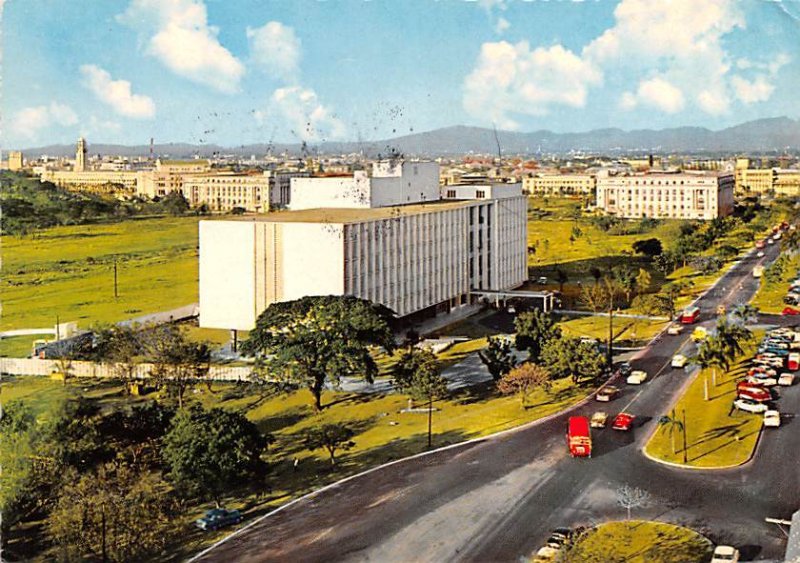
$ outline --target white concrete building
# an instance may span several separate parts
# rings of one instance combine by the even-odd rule
[[[597,208],[614,215],[625,218],[668,218],[708,220],[729,215],[733,212],[734,198],[734,173],[706,172],[660,173],[604,175],[597,177]]]
[[[228,172],[193,174],[183,176],[181,191],[191,206],[195,207],[206,204],[211,211],[229,211],[237,207],[256,212],[268,211],[269,206],[271,179],[271,172],[265,172],[258,174],[243,174]]]
[[[378,193],[363,192],[353,201],[361,207],[331,207],[278,212],[235,220],[209,220],[200,222],[200,326],[241,330],[252,330],[258,315],[272,303],[293,300],[312,295],[353,295],[387,306],[409,323],[476,302],[472,290],[502,290],[515,288],[527,280],[527,199],[521,195],[520,184],[507,185],[502,198],[439,200],[438,170],[433,167],[429,185],[418,184],[412,179],[428,172],[428,163],[408,163],[411,182],[402,174],[396,185],[403,197],[411,197],[409,186],[416,197],[430,197],[431,202],[383,207],[367,206],[369,202],[397,200],[398,195],[385,193],[381,181],[373,186]],[[326,184],[322,201],[342,203]],[[361,189],[362,179],[349,184]],[[292,180],[293,204],[297,180]]]
[[[584,195],[594,193],[596,186],[596,177],[591,174],[538,174],[523,179],[523,188],[525,192],[534,195]]]

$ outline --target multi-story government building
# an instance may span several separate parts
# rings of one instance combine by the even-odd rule
[[[592,174],[538,174],[523,179],[523,190],[529,194],[536,195],[581,195],[590,194],[595,191],[596,183],[596,177]]]
[[[646,217],[708,220],[729,215],[733,212],[734,198],[734,173],[710,172],[656,172],[640,174],[624,174],[597,176],[597,207],[607,213],[626,218],[639,218]]]
[[[454,194],[456,198],[444,199],[439,195],[438,164],[405,162],[400,164],[377,163],[371,177],[359,172],[347,178],[293,178],[290,210],[231,220],[200,221],[200,323],[203,327],[251,330],[259,314],[272,303],[314,295],[352,295],[386,305],[406,324],[475,303],[475,290],[503,290],[517,287],[527,279],[527,204],[519,183],[489,190],[474,186]]]

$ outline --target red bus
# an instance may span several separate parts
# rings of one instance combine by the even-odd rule
[[[683,311],[680,317],[680,322],[683,324],[693,324],[698,320],[700,313],[699,307],[694,306],[688,308]]]
[[[568,419],[568,426],[567,441],[570,453],[572,457],[591,457],[592,441],[591,443],[590,423],[588,417],[575,416]]]

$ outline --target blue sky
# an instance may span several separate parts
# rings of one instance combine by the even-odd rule
[[[629,129],[696,125],[717,129],[752,119],[783,115],[799,118],[797,95],[800,90],[800,0],[717,0],[479,1],[385,0],[359,1],[165,0],[8,0],[3,7],[3,147],[25,147],[73,141],[81,133],[92,142],[146,144],[151,136],[158,142],[216,143],[229,146],[259,142],[318,142],[325,139],[372,140],[459,124],[528,131],[543,129],[565,132],[610,127]]]

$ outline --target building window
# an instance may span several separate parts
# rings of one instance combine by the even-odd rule
[[[456,191],[454,190],[447,190],[447,198],[455,198],[456,196]]]
[[[481,190],[477,190],[476,193],[476,197],[480,199],[486,198],[485,197],[485,191]]]

